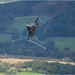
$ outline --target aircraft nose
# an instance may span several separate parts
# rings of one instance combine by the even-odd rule
[[[26,27],[33,27],[31,25],[27,24],[26,23]]]

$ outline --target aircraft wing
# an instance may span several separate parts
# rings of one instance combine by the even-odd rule
[[[34,35],[37,28],[39,24],[39,22],[37,23],[36,24],[35,30],[32,31],[31,36],[32,38],[33,36]]]
[[[27,40],[29,40],[29,39],[31,35],[31,33],[29,32]]]
[[[40,22],[36,23],[37,28],[39,24],[39,23]]]
[[[32,38],[35,32],[34,30],[31,34],[31,36]]]
[[[29,32],[27,40],[29,40],[30,37],[34,37],[33,36],[35,32],[36,31],[31,31],[33,32]]]

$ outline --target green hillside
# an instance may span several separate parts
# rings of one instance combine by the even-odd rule
[[[0,34],[0,41],[6,41],[11,40],[11,35],[7,34]]]
[[[53,40],[55,43],[55,47],[61,50],[62,50],[66,49],[64,48],[75,49],[75,37],[51,37],[53,38],[49,38],[47,41]]]
[[[42,48],[34,44],[27,41],[26,39],[28,35],[27,28],[24,26],[27,24],[35,21],[36,17],[32,17],[34,16],[30,17],[15,17],[13,22],[10,26],[9,30],[7,30],[7,33],[1,33],[0,36],[0,41],[3,41],[3,43],[0,42],[0,43],[2,47],[3,44],[3,48],[1,47],[2,50],[1,53],[7,52],[5,53],[10,54],[11,54],[12,49],[17,51],[14,53],[17,54],[24,55],[28,55],[35,56],[35,53],[39,51],[40,55],[40,57],[42,53],[44,53],[44,57],[45,55],[46,57],[50,55],[53,55],[51,56],[52,58],[54,54],[50,54],[49,51],[47,54],[47,50],[41,50]],[[40,40],[39,38],[38,31],[40,28],[40,27],[43,23],[39,20],[40,23],[36,32],[34,36],[32,37],[34,38],[30,38],[30,39],[39,43],[44,46],[48,49],[50,49],[50,53],[51,52],[55,53],[56,51],[58,52],[54,55],[57,57],[57,53],[59,54],[62,50],[64,53],[67,49],[69,53],[70,51],[74,52],[75,46],[75,38],[73,37],[50,37],[43,39],[45,40]],[[40,16],[41,19],[46,22],[48,19],[48,18],[43,17],[45,16]],[[22,35],[23,31],[24,30],[25,30],[25,34]],[[14,32],[15,34],[18,36],[14,36]],[[13,40],[13,37],[17,37],[15,38]],[[8,51],[3,51],[6,49]],[[43,52],[41,53],[41,51],[45,51]],[[21,52],[25,52],[24,54]],[[33,53],[34,48],[35,50]],[[42,33],[43,32],[39,33],[42,34]],[[44,38],[43,35],[42,37]],[[5,41],[10,41],[8,42]],[[18,53],[16,53],[17,52],[18,50]],[[38,55],[36,54],[37,57]],[[61,57],[60,54],[59,56]]]
[[[64,50],[66,48],[75,49],[75,45],[74,47],[75,43],[75,38],[69,37],[55,37],[47,38],[43,41],[39,40],[38,36],[37,38],[35,37],[39,35],[35,33],[37,35],[33,35],[35,36],[31,39],[34,40],[35,38],[36,41],[42,44],[47,43],[49,41],[54,41],[55,43],[55,47],[61,50]],[[18,30],[20,35],[21,35],[24,29],[26,30],[26,34],[27,32],[27,30],[25,25],[31,23],[35,21],[36,17],[15,17],[13,23],[12,22],[11,26],[9,30],[10,30],[9,32],[13,31],[11,30],[13,29],[14,29]],[[8,40],[12,40],[12,36],[9,34],[0,34],[0,41]],[[48,20],[46,18],[42,16],[43,17],[39,17],[44,21]],[[40,23],[38,28],[39,29],[41,24]],[[22,36],[25,37],[27,38],[27,34],[26,36]],[[43,22],[38,21],[41,23]],[[18,40],[17,38],[16,40]],[[41,34],[42,34],[42,33],[41,32]],[[22,39],[22,38],[21,37],[21,39]]]
[[[26,29],[26,24],[30,24],[30,23],[34,22],[35,18],[36,17],[32,18],[34,17],[15,17],[13,23],[11,25],[10,29],[15,28],[16,28],[21,31],[20,32],[21,34],[23,30]]]
[[[33,17],[35,16],[31,16],[27,17],[15,17],[13,23],[11,25],[10,29],[15,28],[16,28],[21,31],[20,32],[21,34],[23,30],[26,29],[26,24],[29,24],[34,22],[37,17],[38,16]],[[43,16],[42,17],[38,17],[45,21],[48,19]]]
[[[9,57],[13,57],[23,59],[31,59],[36,60],[36,61],[26,62],[22,63],[20,62],[13,64],[5,63],[0,61],[0,74],[3,75],[6,73],[7,74],[12,74],[23,75],[27,74],[32,75],[53,74],[74,74],[75,72],[75,66],[73,66],[68,63],[65,65],[66,64],[52,63],[44,62],[44,60],[48,60],[47,57],[50,60],[62,61],[75,62],[75,1],[38,1],[31,1],[19,0],[21,1],[12,0],[9,2],[11,0],[0,0],[0,58],[7,58],[7,61]],[[28,24],[32,23],[36,20],[37,16],[39,19],[39,25],[33,37],[28,39],[27,41],[28,34],[27,27],[26,29],[26,24]],[[37,61],[38,60],[43,60],[41,61]],[[46,57],[45,58],[45,59],[42,58]]]
[[[16,2],[7,3],[3,4],[0,4],[0,54],[8,53],[6,54],[11,55],[23,55],[28,56],[45,57],[58,58],[69,57],[73,60],[75,61],[75,54],[74,56],[75,50],[75,17],[75,2],[70,1],[56,2],[52,1],[48,2],[44,1],[18,1]],[[36,30],[35,34],[32,39],[31,37],[30,40],[31,40],[38,43],[37,45],[31,42],[26,40],[28,36],[28,34],[27,29],[25,25],[31,23],[33,23],[38,16],[39,18],[39,25],[37,30]],[[46,49],[42,48],[45,47],[46,47]],[[41,45],[38,45],[39,44]]]
[[[45,40],[47,41],[42,41],[35,37],[35,34],[34,37],[31,39],[34,39],[42,44],[44,43],[48,43],[47,42],[52,40],[53,41],[55,42],[55,46],[61,50],[66,49],[64,48],[68,48],[75,49],[75,45],[74,47],[75,43],[75,38],[69,37],[54,37],[46,39]],[[15,19],[12,24],[11,26],[11,30],[13,28],[18,28],[16,29],[20,30],[20,32],[21,34],[23,30],[26,29],[25,25],[31,23],[35,21],[36,17],[19,17],[15,18]],[[38,17],[40,18],[44,21],[46,22],[47,19],[44,17]],[[40,25],[41,25],[40,23],[38,29],[40,29]],[[43,22],[38,21],[41,23]],[[37,33],[36,35],[38,36]],[[42,34],[42,33],[41,32],[41,34]],[[27,37],[27,36],[26,35],[26,37]]]

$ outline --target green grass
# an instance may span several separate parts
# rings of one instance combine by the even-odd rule
[[[5,75],[2,73],[0,73],[0,75]]]
[[[26,18],[28,17],[16,17],[13,22],[11,26],[11,30],[12,28],[16,28],[21,31],[19,32],[21,33],[25,28],[26,30],[26,24],[30,24],[30,23],[34,22],[34,18],[30,17]]]
[[[33,23],[36,19],[38,17],[15,17],[10,29],[15,28],[16,28],[21,31],[20,32],[21,34],[23,30],[26,29],[26,24],[28,24]],[[39,17],[45,21],[48,19],[44,17],[43,17]]]
[[[27,72],[23,72],[21,73],[17,73],[17,75],[46,75],[44,74],[39,73]],[[0,75],[6,75],[4,73],[0,73]],[[11,74],[10,73],[10,75],[11,75]]]
[[[55,47],[61,49],[59,50],[64,50],[64,48],[66,48],[75,49],[75,38],[69,37],[53,37],[47,40],[48,41],[53,40],[55,43]]]
[[[74,49],[75,49],[75,38],[63,38],[63,40],[61,42],[59,39],[58,43],[56,40],[55,43],[56,47],[59,47],[59,49],[63,49],[62,50],[67,47],[67,48]]]
[[[43,75],[45,74],[37,73],[28,72],[24,73],[17,73],[17,75]]]
[[[65,48],[74,49],[75,49],[75,37],[52,37],[48,39],[47,39],[44,41],[40,41],[38,38],[34,37],[30,40],[34,40],[34,39],[41,44],[48,43],[50,41],[54,41],[55,45],[55,48],[58,48],[60,50],[64,50]]]
[[[23,30],[26,29],[26,24],[29,24],[34,22],[37,17],[33,17],[31,16],[29,17],[15,17],[13,23],[9,26],[11,26],[9,30],[8,31],[8,32],[12,32],[13,27],[14,29],[18,29],[21,34]],[[0,41],[3,41],[12,40],[11,37],[11,35],[7,34],[0,34]],[[45,21],[48,19],[42,16],[39,17]]]
[[[7,34],[0,34],[0,41],[4,41],[11,40],[11,35]]]
[[[11,26],[11,28],[18,28],[16,29],[20,30],[20,32],[24,31],[22,30],[26,28],[26,26],[25,25],[32,22],[31,21],[30,19],[32,18],[27,18],[23,17],[25,18],[20,17],[19,18],[15,18]],[[28,19],[29,19],[29,20],[28,21]]]

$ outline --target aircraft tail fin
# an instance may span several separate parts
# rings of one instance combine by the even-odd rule
[[[38,23],[37,22],[39,18],[37,16],[37,18],[34,23]]]

